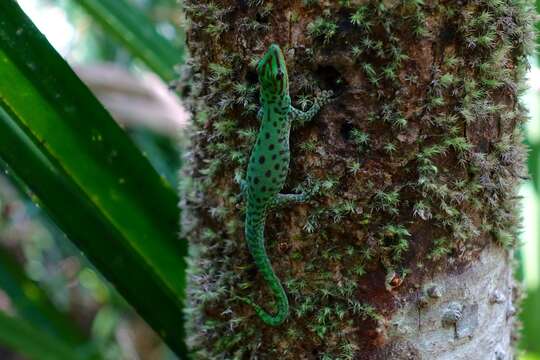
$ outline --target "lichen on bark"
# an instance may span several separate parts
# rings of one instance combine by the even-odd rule
[[[414,342],[419,331],[397,332],[395,322],[408,324],[411,307],[436,306],[423,298],[427,283],[436,278],[439,286],[450,289],[451,280],[481,264],[479,260],[486,254],[503,258],[500,271],[508,273],[518,227],[516,186],[525,175],[520,126],[526,118],[518,100],[532,42],[531,26],[534,14],[529,0],[427,0],[335,1],[185,1],[186,12],[192,21],[187,40],[192,56],[189,72],[190,82],[182,88],[194,114],[191,144],[186,172],[181,188],[184,195],[184,228],[191,250],[187,312],[189,341],[197,359],[277,358],[282,359],[354,359],[413,358],[427,358],[427,349]],[[271,310],[272,298],[248,254],[243,239],[243,205],[237,181],[243,174],[257,130],[258,87],[254,65],[270,43],[278,43],[286,53],[293,103],[306,108],[320,90],[333,90],[337,97],[309,124],[291,131],[292,161],[285,192],[308,192],[311,201],[270,212],[266,228],[266,246],[275,271],[283,281],[293,309],[287,322],[279,328],[266,327],[237,296],[249,297]],[[483,309],[485,299],[469,298],[462,310]],[[437,301],[443,318],[446,305],[459,297]],[[511,283],[503,291],[510,300]],[[444,332],[443,319],[435,326]]]

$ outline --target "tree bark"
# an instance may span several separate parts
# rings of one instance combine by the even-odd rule
[[[192,56],[188,85],[183,87],[194,115],[189,165],[181,187],[184,194],[184,228],[191,250],[187,312],[189,345],[199,359],[513,359],[515,340],[517,288],[512,276],[512,255],[519,226],[517,188],[526,171],[520,126],[526,117],[518,99],[532,44],[533,9],[529,0],[510,0],[246,1],[192,1],[185,1],[191,24],[187,39]],[[333,90],[336,98],[313,121],[291,131],[291,165],[284,193],[310,193],[310,201],[269,212],[265,233],[267,250],[274,269],[284,285],[291,303],[291,313],[284,325],[275,328],[263,325],[251,308],[235,297],[248,297],[273,312],[273,298],[247,252],[243,234],[244,205],[236,179],[244,175],[249,153],[257,132],[258,83],[254,65],[270,43],[278,43],[284,51],[289,71],[293,104],[306,107],[320,90]]]

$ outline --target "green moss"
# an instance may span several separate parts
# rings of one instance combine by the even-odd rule
[[[319,17],[312,22],[308,25],[307,30],[310,35],[315,38],[321,38],[325,44],[328,44],[335,35],[337,30],[337,24],[330,20]]]

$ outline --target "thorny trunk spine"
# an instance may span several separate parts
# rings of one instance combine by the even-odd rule
[[[189,180],[181,185],[188,211],[184,221],[192,252],[188,309],[190,342],[198,359],[270,358],[297,359],[510,359],[513,354],[516,294],[511,273],[511,260],[518,226],[516,188],[524,173],[520,127],[526,117],[517,99],[532,41],[533,12],[530,1],[492,0],[444,1],[384,0],[378,1],[186,1],[186,10],[192,21],[188,42],[193,57],[190,86],[182,89],[190,98],[194,117]],[[286,192],[312,194],[310,202],[270,212],[265,230],[268,254],[291,302],[291,317],[279,328],[264,327],[250,307],[233,300],[236,295],[248,297],[270,309],[269,295],[247,252],[243,236],[243,206],[235,179],[242,176],[257,129],[257,84],[253,64],[274,41],[284,49],[289,72],[293,104],[307,106],[319,90],[333,90],[338,99],[324,108],[316,120],[291,132],[291,168],[286,185]]]

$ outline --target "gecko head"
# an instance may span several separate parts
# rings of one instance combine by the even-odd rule
[[[289,83],[285,60],[281,50],[277,44],[272,44],[257,65],[257,70],[262,93],[270,95],[275,95],[279,96],[284,94],[288,94]]]

